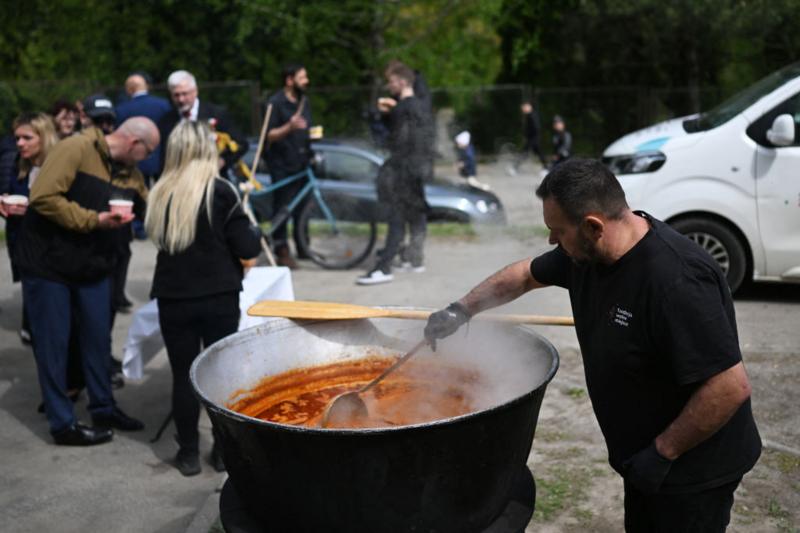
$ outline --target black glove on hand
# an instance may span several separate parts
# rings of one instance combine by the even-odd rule
[[[656,449],[655,441],[646,448],[636,453],[623,463],[623,470],[625,479],[634,485],[638,489],[647,494],[655,494],[660,488],[668,474],[673,461],[661,456]]]
[[[424,331],[424,335],[430,344],[432,350],[436,350],[436,340],[449,336],[456,332],[461,326],[469,321],[471,316],[465,307],[458,302],[454,302],[442,310],[432,313],[429,318]]]

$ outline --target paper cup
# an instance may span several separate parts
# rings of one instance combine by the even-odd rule
[[[29,202],[28,196],[20,195],[10,195],[3,197],[2,201],[7,205],[27,206]]]
[[[309,136],[311,140],[321,139],[323,136],[323,127],[321,126],[312,126],[309,130]]]
[[[129,200],[119,199],[109,200],[109,206],[111,214],[126,216],[132,214],[133,205],[133,201]]]

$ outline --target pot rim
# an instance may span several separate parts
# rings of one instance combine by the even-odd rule
[[[534,337],[543,344],[546,351],[554,355],[551,361],[550,367],[539,385],[526,393],[510,400],[487,408],[457,416],[416,424],[369,428],[331,428],[311,427],[277,423],[245,415],[211,401],[197,384],[196,374],[197,368],[215,346],[231,336],[226,337],[204,349],[194,360],[190,369],[190,381],[197,396],[207,408],[243,422],[250,422],[270,429],[289,433],[312,434],[321,436],[374,435],[388,434],[400,431],[413,431],[455,424],[498,411],[526,400],[550,383],[559,367],[560,359],[557,351],[549,340],[529,326],[515,325],[514,329],[523,331],[527,335]],[[298,324],[307,325],[331,322],[327,320],[311,320],[293,321],[278,318],[291,323],[287,327],[297,327]],[[260,326],[256,325],[233,334],[235,335]]]

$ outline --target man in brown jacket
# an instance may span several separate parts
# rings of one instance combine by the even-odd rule
[[[110,334],[109,277],[115,262],[113,231],[131,222],[134,214],[111,214],[108,200],[125,195],[118,183],[120,173],[139,173],[133,166],[149,155],[159,143],[159,134],[155,124],[147,118],[137,117],[126,121],[114,132],[105,136],[97,129],[65,139],[53,148],[31,190],[30,205],[23,222],[25,238],[19,244],[18,249],[24,296],[30,306],[28,311],[34,338],[34,350],[46,413],[54,441],[62,445],[90,445],[109,441],[113,435],[111,428],[123,430],[141,430],[144,424],[126,415],[115,404],[111,390],[109,371],[111,339]],[[66,373],[67,349],[73,306],[76,310],[90,410],[94,427],[87,426],[76,420],[71,402],[66,393]]]

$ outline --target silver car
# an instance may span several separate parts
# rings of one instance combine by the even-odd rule
[[[372,205],[379,213],[375,181],[385,158],[373,151],[350,144],[331,141],[319,141],[312,144],[314,155],[312,166],[322,192],[327,196],[345,195],[359,200],[361,205]],[[443,179],[435,178],[425,185],[425,195],[430,208],[428,220],[433,222],[442,221],[473,223],[506,224],[505,211],[498,197],[491,192],[476,188],[464,183],[455,183]],[[270,195],[252,200],[258,218],[265,220],[272,217]],[[243,157],[248,166],[255,155],[256,141],[251,143],[251,150]],[[269,183],[269,176],[259,173],[256,178],[263,183]]]

